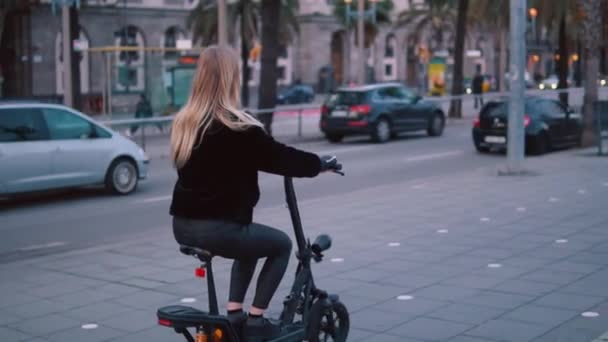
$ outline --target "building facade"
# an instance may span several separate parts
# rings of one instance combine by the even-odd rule
[[[191,36],[186,27],[186,17],[198,4],[198,0],[86,0],[79,11],[80,36],[76,44],[81,51],[79,64],[81,93],[87,98],[97,98],[107,89],[106,84],[111,85],[113,109],[127,112],[131,111],[138,94],[146,92],[157,104],[168,103],[166,90],[172,81],[169,71],[178,64],[179,52],[120,51],[103,53],[89,49],[103,47],[137,46],[142,47],[176,47],[180,41],[187,41]],[[312,85],[320,92],[324,92],[355,79],[357,63],[362,58],[367,60],[369,81],[400,81],[425,92],[428,84],[427,69],[429,61],[429,33],[413,35],[410,27],[397,27],[391,24],[380,25],[374,41],[365,51],[365,56],[358,56],[353,29],[349,30],[333,15],[334,2],[339,0],[299,0],[299,32],[289,47],[285,47],[279,61],[279,85],[289,85],[296,79]],[[4,74],[3,97],[60,97],[63,93],[63,66],[60,10],[54,12],[49,0],[41,0],[41,4],[11,15],[2,37],[0,65]],[[483,72],[494,74],[497,57],[491,37],[479,32],[469,32],[466,40],[465,75],[472,75],[477,65],[481,66]],[[401,12],[422,4],[422,0],[394,0],[393,20]],[[254,90],[259,84],[259,60],[249,60],[249,66],[253,71],[249,84]],[[443,56],[448,79],[453,61],[449,50],[442,51],[435,49],[434,53]],[[111,73],[104,72],[108,54],[112,60]],[[447,47],[451,45],[454,37],[448,31],[445,38]],[[97,107],[89,102],[88,111],[99,111]],[[241,45],[235,42],[236,49]]]

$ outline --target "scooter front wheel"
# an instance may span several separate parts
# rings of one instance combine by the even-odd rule
[[[348,336],[350,321],[347,309],[343,303],[339,302],[333,302],[330,307],[324,308],[320,305],[313,306],[310,317],[309,326],[309,332],[308,341],[313,342],[323,342],[327,341],[340,342],[345,342]]]

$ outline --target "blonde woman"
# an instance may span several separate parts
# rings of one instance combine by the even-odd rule
[[[228,307],[228,318],[236,325],[244,324],[244,334],[250,337],[273,338],[281,332],[277,322],[266,319],[263,315],[285,272],[289,259],[292,245],[289,237],[280,230],[252,222],[253,209],[259,199],[258,170],[291,177],[314,177],[323,171],[331,170],[337,164],[334,157],[321,157],[286,146],[277,142],[265,133],[259,121],[239,109],[240,89],[238,58],[234,51],[228,48],[212,46],[204,50],[200,57],[189,100],[176,116],[172,129],[171,140],[171,154],[178,173],[178,178],[174,190],[170,213],[173,217],[173,232],[178,243],[205,249],[216,255],[233,259]],[[248,316],[243,313],[243,301],[259,258],[267,258],[258,279],[255,296]]]

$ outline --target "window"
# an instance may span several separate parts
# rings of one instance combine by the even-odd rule
[[[343,92],[339,92],[330,96],[329,100],[327,101],[327,105],[331,107],[338,105],[357,105],[365,103],[366,94],[364,92],[348,91]]]
[[[45,119],[49,128],[50,138],[54,140],[82,139],[91,137],[96,131],[92,123],[74,114],[61,109],[49,108],[45,108],[43,111]]]
[[[386,64],[385,67],[385,75],[392,75],[393,71],[392,73],[393,68],[392,70],[393,65],[391,64]]]
[[[7,109],[0,109],[0,143],[5,142],[29,141],[44,140],[47,136],[47,131],[40,111],[36,108],[11,108]]]
[[[144,90],[145,86],[145,53],[141,50],[135,50],[127,51],[121,50],[116,52],[115,85],[115,89],[119,91],[134,92],[132,91],[140,92]],[[127,26],[122,28],[115,33],[115,45],[119,47],[140,48],[144,48],[144,40],[142,32],[136,26]]]
[[[566,113],[564,109],[558,102],[547,100],[546,100],[539,103],[539,107],[542,114],[546,115],[553,118],[566,118]]]
[[[385,52],[384,54],[386,58],[390,58],[395,57],[395,53],[396,41],[395,35],[391,34],[387,36],[385,43]]]

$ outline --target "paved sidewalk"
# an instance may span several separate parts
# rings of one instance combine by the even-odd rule
[[[406,182],[301,202],[301,213],[309,237],[325,231],[334,237],[334,246],[323,263],[313,266],[318,286],[339,294],[351,312],[350,341],[396,342],[427,341],[477,342],[486,341],[547,341],[589,342],[602,335],[608,328],[608,181],[606,158],[591,157],[591,152],[570,151],[529,159],[527,165],[537,175],[521,177],[497,177],[496,170],[480,169],[469,173],[417,182]],[[181,341],[180,337],[167,328],[156,326],[155,310],[160,306],[179,303],[183,298],[196,298],[194,306],[206,308],[204,285],[192,275],[196,261],[179,253],[169,228],[136,240],[80,251],[0,265],[0,341]],[[290,231],[288,211],[283,206],[257,211],[256,220]],[[215,269],[220,299],[226,298],[230,263],[217,258]],[[271,307],[276,316],[293,275],[294,261]],[[96,323],[97,329],[85,330],[82,325]],[[307,181],[299,181],[296,186],[305,186]]]

